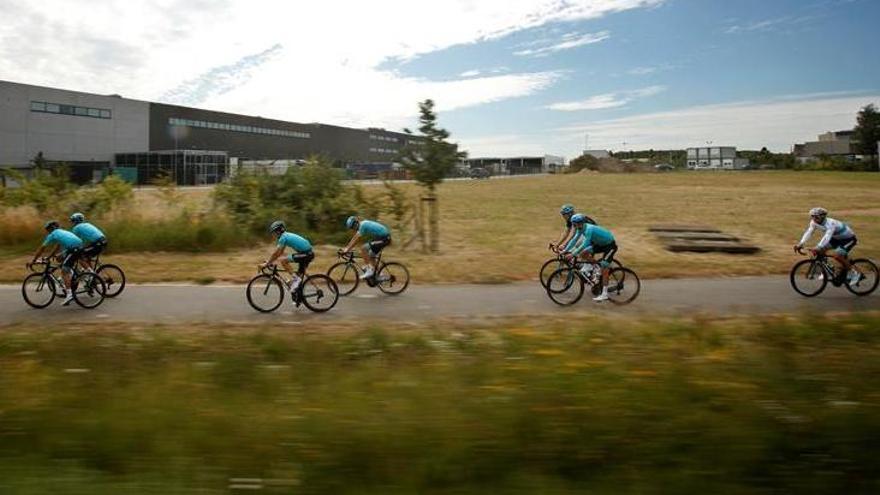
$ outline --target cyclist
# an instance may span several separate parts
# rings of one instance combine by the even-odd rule
[[[564,204],[560,209],[560,215],[564,218],[566,227],[559,239],[556,243],[551,243],[550,248],[554,251],[559,252],[563,251],[562,247],[567,243],[574,240],[573,233],[574,233],[571,219],[575,212],[574,206],[570,204]],[[596,225],[596,223],[593,219],[583,214],[587,223]]]
[[[107,240],[102,231],[90,223],[86,222],[84,214],[78,212],[73,214],[68,218],[73,226],[71,230],[74,234],[82,240],[85,245],[82,249],[80,260],[80,265],[86,268],[90,268],[95,269],[93,260],[106,249],[107,244]]]
[[[284,222],[277,220],[270,224],[269,231],[277,238],[277,248],[266,262],[260,266],[265,267],[273,263],[280,257],[283,268],[291,274],[292,278],[289,284],[289,289],[292,291],[298,288],[305,275],[305,272],[308,266],[315,257],[311,243],[305,238],[292,232],[286,232],[286,228]],[[288,246],[295,251],[286,257],[281,257]],[[298,265],[296,272],[292,271],[290,263],[295,261]]]
[[[378,256],[385,247],[391,244],[391,239],[390,230],[385,226],[378,222],[370,220],[361,220],[356,216],[350,216],[345,220],[345,225],[347,229],[356,231],[346,247],[340,250],[340,254],[350,252],[359,239],[364,238],[368,241],[361,247],[361,253],[364,260],[369,263],[364,268],[364,272],[360,278],[366,279],[372,276],[376,272],[378,261]]]
[[[794,246],[794,251],[802,254],[803,247],[816,229],[825,233],[814,249],[816,253],[823,253],[832,257],[842,265],[845,273],[848,272],[848,279],[851,284],[860,280],[861,275],[856,269],[852,268],[849,259],[849,254],[858,242],[854,231],[845,223],[835,219],[827,217],[828,211],[821,207],[811,208],[809,213],[811,218],[810,224],[798,244]]]
[[[60,248],[61,252],[60,255],[62,259],[62,276],[64,284],[63,290],[65,297],[63,305],[68,306],[73,299],[73,291],[70,290],[72,282],[72,274],[75,266],[81,254],[83,243],[81,239],[71,232],[60,228],[59,223],[53,220],[45,223],[44,228],[48,233],[43,242],[35,254],[32,261],[26,265],[28,269],[35,264],[47,247],[51,245],[54,246],[48,257],[52,257]]]
[[[576,214],[570,218],[576,231],[577,240],[572,247],[566,245],[566,251],[573,257],[581,256],[590,261],[594,261],[594,255],[599,254],[603,255],[600,261],[602,290],[601,294],[592,299],[597,302],[602,302],[609,299],[607,287],[609,275],[609,268],[618,249],[613,234],[608,230],[593,224],[588,224],[586,215]]]

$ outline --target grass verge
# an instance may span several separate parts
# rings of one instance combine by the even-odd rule
[[[228,493],[232,485],[258,487],[265,493],[531,493],[875,493],[880,487],[880,465],[875,452],[880,433],[880,352],[880,314],[708,320],[664,320],[516,321],[490,326],[436,324],[419,327],[314,326],[307,329],[222,326],[5,326],[0,333],[0,493]]]

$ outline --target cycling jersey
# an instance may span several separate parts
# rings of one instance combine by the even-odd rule
[[[582,238],[575,249],[571,254],[578,255],[585,251],[592,254],[597,248],[610,245],[615,243],[615,239],[612,233],[608,230],[595,225],[586,225],[583,229]]]
[[[826,218],[824,224],[819,224],[812,219],[799,244],[801,247],[807,242],[816,229],[825,232],[815,249],[820,250],[829,247],[832,239],[839,240],[847,240],[855,237],[854,231],[846,224],[838,220],[830,218]]]
[[[312,252],[312,246],[310,242],[302,236],[289,232],[284,232],[279,237],[277,243],[277,247],[289,247],[299,253]]]
[[[72,228],[72,232],[80,238],[86,243],[91,244],[105,238],[103,232],[90,223],[84,222],[76,225]]]
[[[78,236],[71,232],[60,228],[57,228],[48,234],[43,242],[43,246],[47,246],[51,244],[57,244],[61,247],[63,254],[73,250],[81,248],[83,246],[83,242]]]
[[[362,220],[358,229],[358,234],[362,237],[368,237],[374,239],[378,239],[388,237],[390,236],[390,232],[387,227],[377,222],[368,220]]]

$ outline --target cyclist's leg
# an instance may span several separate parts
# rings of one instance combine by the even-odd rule
[[[315,256],[313,252],[308,252],[306,253],[297,253],[291,256],[291,260],[297,263],[298,267],[296,273],[300,278],[303,278],[309,265],[314,259]]]
[[[65,289],[69,290],[72,286],[72,277],[75,267],[79,260],[80,250],[76,249],[73,249],[65,253],[62,263],[62,277],[65,284]]]
[[[379,255],[391,242],[390,236],[385,238],[373,241],[370,244],[370,250],[372,253],[372,263],[374,271],[378,269]]]

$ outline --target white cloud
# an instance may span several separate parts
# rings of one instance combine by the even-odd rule
[[[714,144],[736,146],[742,149],[759,149],[764,146],[774,151],[788,152],[793,144],[816,139],[817,134],[830,130],[848,129],[854,127],[856,112],[866,104],[880,102],[880,94],[860,96],[855,95],[813,99],[794,99],[791,95],[768,101],[752,101],[713,105],[708,105],[581,124],[558,129],[568,140],[567,150],[576,151],[585,133],[589,133],[591,146],[612,149],[621,149],[626,141],[626,149],[679,149],[702,144],[711,140]]]
[[[514,52],[514,55],[521,56],[543,57],[561,51],[572,49],[578,47],[601,42],[610,38],[610,31],[600,31],[602,32],[581,34],[579,33],[569,33],[563,36],[560,40],[556,41],[549,45],[536,48],[531,48]]]
[[[575,111],[596,110],[620,107],[624,106],[636,99],[653,96],[661,93],[667,89],[662,86],[651,86],[646,88],[630,91],[615,92],[597,95],[583,100],[568,102],[555,103],[547,106],[546,108],[553,110],[570,112]]]
[[[475,77],[481,74],[481,70],[467,70],[469,71],[462,72],[459,77],[466,78],[470,78]]]
[[[4,20],[0,27],[0,79],[154,100],[172,91],[203,99],[201,107],[300,121],[319,121],[347,125],[364,124],[394,126],[416,114],[416,100],[431,97],[437,100],[439,111],[526,95],[546,88],[560,77],[558,72],[514,73],[440,82],[406,77],[382,68],[384,62],[410,59],[457,45],[478,43],[554,23],[598,18],[612,13],[662,4],[665,0],[524,0],[413,2],[404,0],[319,2],[220,0],[156,0],[133,2],[125,0],[40,0],[0,0]],[[277,46],[283,47],[260,60],[258,66],[246,66],[247,77],[239,79],[235,64]],[[205,82],[218,70],[231,77],[219,89]]]
[[[819,16],[810,15],[808,16],[795,17],[790,16],[754,21],[744,24],[733,25],[724,30],[726,34],[733,34],[769,31],[784,27],[788,28],[813,21],[819,18]]]

